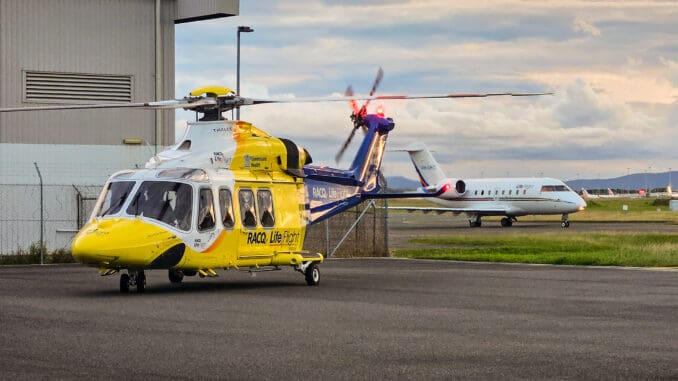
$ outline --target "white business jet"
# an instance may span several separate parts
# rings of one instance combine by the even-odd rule
[[[583,210],[587,205],[581,197],[561,181],[553,178],[499,178],[465,179],[448,178],[444,173],[430,152],[423,143],[414,143],[403,149],[408,152],[418,174],[422,185],[429,189],[449,183],[450,189],[431,201],[444,207],[389,207],[389,209],[443,213],[450,212],[455,214],[466,213],[471,227],[480,227],[482,216],[505,216],[501,220],[502,227],[509,227],[516,221],[518,216],[531,215],[549,215],[562,214],[561,226],[565,228],[569,227],[568,214]]]

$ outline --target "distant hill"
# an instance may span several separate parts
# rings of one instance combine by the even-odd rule
[[[650,190],[658,188],[663,189],[669,185],[669,171],[661,173],[646,173],[632,174],[615,178],[603,179],[582,179],[567,181],[566,183],[574,190],[578,191],[584,188],[588,190],[601,189],[605,189],[632,190],[630,191],[649,188]],[[672,171],[670,176],[671,182],[678,182],[678,171]]]
[[[392,190],[398,191],[407,190],[411,190],[413,191],[421,187],[421,184],[417,181],[400,176],[389,176],[387,178],[388,188]]]

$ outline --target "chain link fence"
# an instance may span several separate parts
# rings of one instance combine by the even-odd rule
[[[386,200],[374,200],[369,202],[365,202],[353,208],[307,228],[304,249],[313,252],[318,252],[330,257],[389,257],[388,242],[388,217]]]
[[[9,254],[26,249],[33,243],[39,243],[42,235],[45,247],[51,250],[69,247],[71,239],[87,219],[93,208],[101,186],[46,185],[42,186],[42,209],[41,205],[41,186],[34,184],[0,184],[0,254]]]

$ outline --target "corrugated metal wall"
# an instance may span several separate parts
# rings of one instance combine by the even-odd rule
[[[23,107],[37,104],[24,102],[23,71],[34,71],[132,76],[132,101],[155,100],[155,0],[0,0],[0,106],[5,107]],[[84,110],[80,111],[48,111],[29,113],[0,113],[0,143],[91,144],[121,144],[123,137],[141,138],[153,145],[155,141],[155,113],[144,110]],[[162,6],[163,62],[163,99],[174,99],[174,18],[177,3],[173,0],[163,0]],[[174,139],[174,120],[172,111],[164,111],[164,145],[172,144]]]

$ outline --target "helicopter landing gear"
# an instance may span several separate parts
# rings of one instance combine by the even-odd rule
[[[481,216],[479,215],[473,215],[469,220],[469,224],[471,228],[481,227]]]
[[[569,228],[570,225],[568,217],[568,214],[563,214],[562,217],[561,227],[564,228]]]
[[[185,274],[182,271],[173,269],[168,270],[168,277],[171,283],[181,283]]]
[[[304,274],[307,285],[311,286],[315,286],[319,284],[320,276],[320,272],[318,267],[315,262],[304,262],[295,269],[303,274]]]
[[[130,289],[130,286],[136,286],[137,290],[137,293],[144,293],[145,289],[146,279],[145,274],[143,270],[129,270],[129,274],[123,273],[120,278],[120,293],[128,293]]]
[[[501,219],[501,226],[504,227],[511,227],[513,223],[513,218],[509,217],[505,217]]]

